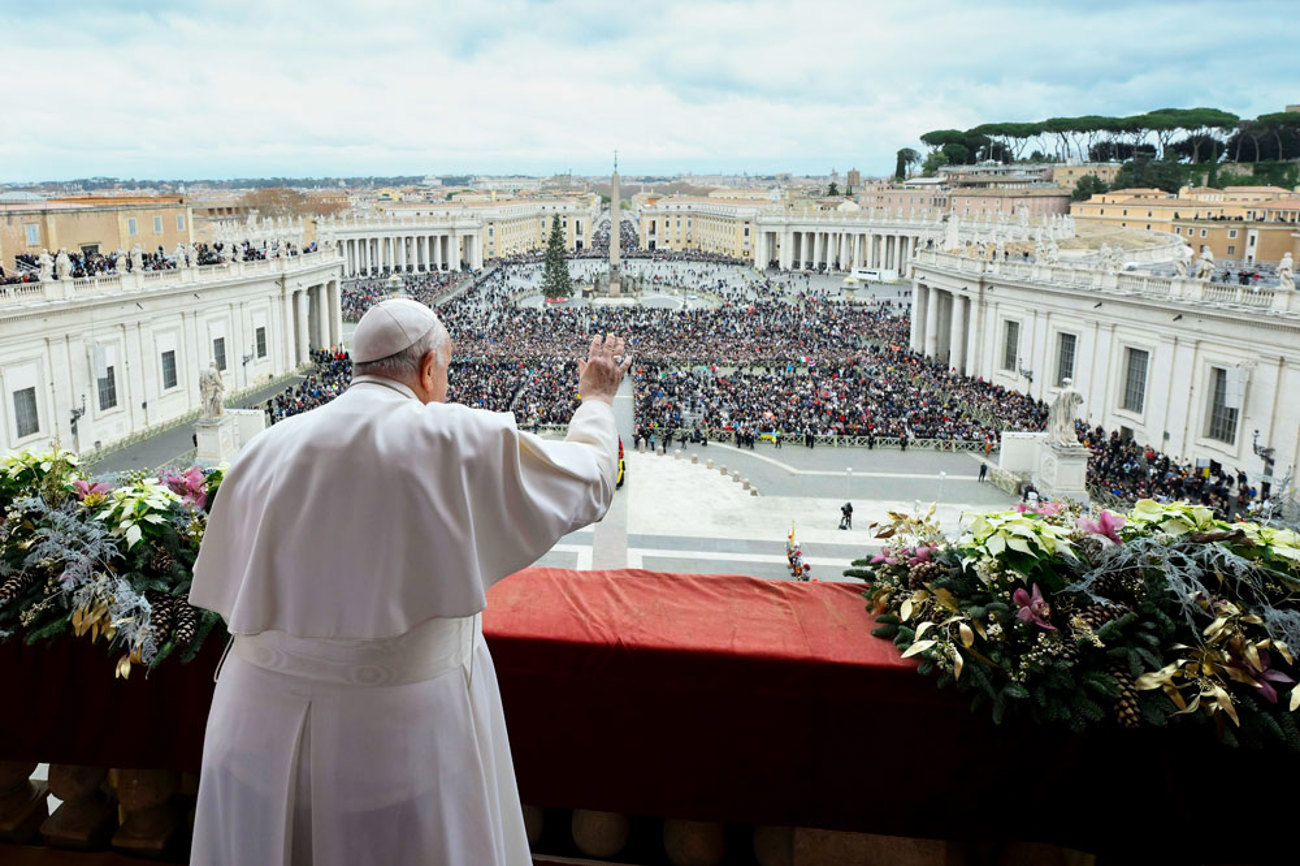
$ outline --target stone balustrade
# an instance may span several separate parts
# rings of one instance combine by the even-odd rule
[[[915,266],[953,273],[1006,281],[1045,284],[1084,290],[1102,295],[1127,296],[1145,296],[1188,305],[1238,309],[1288,317],[1300,317],[1300,292],[1213,282],[1186,277],[1161,277],[1145,274],[1117,272],[1081,265],[988,261],[962,255],[931,250],[919,250],[914,261]]]
[[[122,273],[98,274],[84,277],[0,285],[0,298],[12,301],[19,305],[36,302],[57,301],[148,291],[179,286],[198,286],[244,278],[262,278],[278,274],[292,274],[337,264],[342,260],[342,254],[332,248],[292,256],[250,261],[235,261],[177,269],[133,271]]]

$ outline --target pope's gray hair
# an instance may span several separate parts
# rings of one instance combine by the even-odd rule
[[[416,379],[419,374],[420,362],[428,352],[434,351],[441,361],[442,349],[449,344],[449,334],[439,319],[432,328],[408,348],[389,356],[368,362],[353,362],[353,376],[372,375],[403,381]]]

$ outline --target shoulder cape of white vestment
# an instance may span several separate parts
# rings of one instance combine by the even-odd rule
[[[564,534],[602,518],[612,499],[617,468],[617,433],[608,403],[584,402],[573,416],[566,441],[547,441],[517,429],[513,415],[442,403],[422,404],[403,384],[360,376],[344,394],[322,407],[285,420],[255,437],[235,459],[218,492],[195,567],[190,602],[221,614],[233,634],[278,630],[302,637],[373,639],[396,636],[431,618],[469,616],[485,608],[485,589],[497,580],[532,563]]]

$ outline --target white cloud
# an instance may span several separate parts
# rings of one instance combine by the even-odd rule
[[[1128,114],[1168,105],[1210,105],[1250,116],[1294,100],[1293,82],[1270,71],[1290,68],[1291,52],[1278,26],[1288,15],[1287,2],[1177,3],[1095,0],[1086,5],[1019,2],[884,3],[855,0],[611,4],[597,0],[495,0],[491,3],[366,2],[215,2],[135,5],[98,0],[0,13],[0,29],[25,36],[8,42],[7,67],[24,72],[9,128],[0,142],[0,181],[108,174],[141,177],[602,170],[617,147],[627,171],[714,170],[891,170],[894,152],[928,129],[1068,114]]]

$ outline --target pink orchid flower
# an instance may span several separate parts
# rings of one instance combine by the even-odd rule
[[[1080,529],[1089,534],[1104,537],[1118,544],[1123,543],[1118,532],[1126,524],[1126,517],[1104,509],[1095,520],[1085,517],[1080,517],[1077,522]]]
[[[196,465],[181,474],[168,474],[162,481],[174,492],[182,497],[183,501],[198,508],[203,508],[207,499],[206,476],[201,468]]]
[[[1030,505],[1021,503],[1016,506],[1017,513],[1031,513],[1046,516],[1053,516],[1059,514],[1064,511],[1066,507],[1064,503],[1044,502],[1040,502]]]
[[[84,501],[89,495],[101,495],[107,493],[112,489],[112,485],[106,482],[88,482],[81,479],[73,481],[74,491],[79,501]]]
[[[915,565],[919,563],[932,561],[933,557],[932,555],[936,547],[928,545],[922,545],[915,550],[913,554],[908,560],[908,565]]]
[[[1043,598],[1039,586],[1035,583],[1032,588],[1032,596],[1022,588],[1016,590],[1013,596],[1013,602],[1020,607],[1016,616],[1025,621],[1034,623],[1047,630],[1056,630],[1054,626],[1047,620],[1050,615],[1050,606]]]

